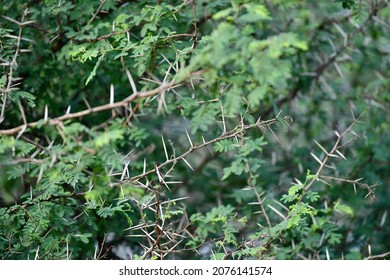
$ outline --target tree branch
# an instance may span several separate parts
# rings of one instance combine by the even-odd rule
[[[354,120],[352,124],[340,134],[336,131],[335,132],[337,139],[335,143],[331,149],[330,152],[328,152],[322,148],[322,146],[319,147],[325,152],[325,158],[321,161],[316,157],[312,154],[315,159],[320,162],[320,166],[318,169],[316,173],[316,178],[311,179],[311,180],[304,189],[305,192],[307,192],[314,182],[318,180],[320,176],[320,175],[327,163],[330,157],[339,157],[337,154],[337,150],[340,146],[339,145],[342,138],[349,132],[350,132],[354,125],[356,125],[364,114],[365,114],[368,109],[367,107],[357,118],[354,118]]]
[[[67,113],[61,116],[51,119],[44,120],[43,125],[52,124],[50,125],[55,125],[66,120],[82,117],[95,113],[110,110],[117,108],[126,106],[133,101],[157,95],[174,87],[179,85],[173,79],[172,81],[164,83],[162,85],[155,89],[142,92],[133,93],[133,94],[119,102],[111,103],[106,104],[95,107],[90,108],[85,110],[73,113]],[[10,129],[0,130],[0,135],[12,135],[25,130],[30,127],[36,127],[41,121],[36,121],[14,127]],[[200,69],[200,71],[194,72],[189,75],[190,77],[199,75],[205,71]]]
[[[225,139],[232,138],[240,135],[247,130],[257,127],[260,129],[267,127],[273,124],[278,121],[278,115],[274,118],[269,120],[262,121],[258,120],[255,124],[245,125],[243,124],[229,131],[224,133],[218,137],[211,139],[213,140],[205,141],[201,144],[192,145],[187,151],[180,155],[165,161],[159,165],[154,168],[144,172],[141,174],[129,178],[129,182],[130,181],[134,182],[156,172],[158,170],[170,164],[175,164],[181,160],[185,161],[185,157],[195,151],[208,146],[209,145]],[[287,122],[291,117],[287,116],[282,119]]]
[[[27,8],[23,13],[22,17],[21,22],[19,22],[8,17],[4,16],[1,16],[4,18],[19,25],[19,30],[17,38],[16,47],[16,49],[12,60],[9,64],[9,68],[10,68],[9,72],[7,76],[7,80],[8,80],[6,88],[3,90],[3,103],[1,107],[0,119],[0,123],[4,122],[5,116],[5,111],[7,100],[7,96],[9,92],[10,92],[13,85],[14,78],[13,77],[14,67],[16,66],[17,62],[16,60],[20,52],[20,45],[22,38],[22,29],[26,24],[33,23],[31,22],[24,22],[25,17],[28,13],[28,12]]]

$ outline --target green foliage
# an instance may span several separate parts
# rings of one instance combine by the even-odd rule
[[[217,142],[216,151],[225,151],[230,150],[232,146],[238,146],[238,151],[235,152],[234,160],[232,161],[231,165],[223,170],[224,174],[222,180],[227,179],[231,174],[240,175],[243,173],[251,174],[255,174],[256,172],[261,166],[262,161],[258,159],[258,154],[253,154],[256,152],[262,152],[262,146],[268,144],[265,142],[263,136],[254,140],[250,139],[243,138],[239,144],[234,144],[230,143],[229,147],[224,147],[219,143]],[[217,148],[219,144],[221,148]]]
[[[0,259],[347,259],[382,258],[381,254],[390,251],[388,212],[390,205],[389,195],[390,129],[390,71],[390,9],[386,1],[337,0],[333,1],[256,1],[246,0],[224,1],[76,1],[4,1],[0,7],[0,190]],[[120,251],[132,252],[121,256]]]
[[[195,232],[198,241],[202,241],[206,239],[209,235],[214,236],[212,235],[218,236],[223,233],[223,244],[236,243],[236,238],[234,235],[237,231],[233,225],[234,221],[244,224],[246,219],[235,219],[234,208],[229,205],[227,206],[222,206],[212,209],[205,215],[198,213],[191,216],[190,220],[197,228]],[[193,244],[193,240],[190,244]]]

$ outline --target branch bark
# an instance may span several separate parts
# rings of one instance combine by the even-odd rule
[[[126,106],[130,103],[136,100],[153,96],[157,95],[163,92],[167,91],[176,86],[181,85],[174,80],[161,84],[158,88],[142,92],[135,92],[126,98],[121,101],[102,105],[94,107],[81,111],[73,113],[67,113],[61,116],[51,119],[44,120],[43,125],[51,124],[52,125],[56,125],[66,120],[83,117],[95,113],[110,110]],[[22,133],[28,128],[37,127],[40,123],[41,120],[20,125],[16,127],[8,129],[0,130],[0,135],[12,135],[18,133]],[[192,73],[189,73],[187,77],[192,77],[197,76],[203,73],[208,70],[203,69]]]

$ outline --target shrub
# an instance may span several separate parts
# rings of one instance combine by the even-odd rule
[[[390,206],[388,196],[390,146],[389,117],[389,20],[390,8],[386,1],[285,1],[156,1],[6,1],[0,8],[1,109],[0,122],[0,259],[105,259],[120,258],[143,259],[337,259],[388,258],[390,226],[386,217]]]

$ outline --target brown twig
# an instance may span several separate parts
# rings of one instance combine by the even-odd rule
[[[262,128],[260,127],[269,126],[273,124],[278,121],[278,116],[272,119],[263,121],[258,120],[255,124],[245,125],[243,124],[227,132],[220,135],[220,136],[208,141],[205,141],[201,144],[195,144],[191,146],[188,150],[180,155],[167,160],[154,168],[132,177],[128,179],[133,182],[136,181],[156,172],[156,169],[160,170],[166,166],[171,164],[175,164],[182,159],[184,161],[187,156],[195,151],[222,140],[226,139],[240,136],[244,132],[255,127]],[[291,118],[287,116],[282,119],[286,120]]]
[[[385,257],[390,256],[390,252],[386,252],[386,253],[381,254],[367,257],[366,260],[382,259],[387,258]]]
[[[25,17],[28,13],[28,12],[27,8],[23,13],[21,21],[22,22],[18,22],[7,17],[3,17],[19,25],[19,32],[17,37],[16,48],[13,58],[9,65],[10,70],[7,76],[7,80],[8,80],[6,88],[3,90],[3,103],[1,107],[0,119],[0,123],[4,122],[5,116],[5,109],[7,101],[7,96],[9,92],[10,92],[13,85],[14,78],[13,77],[14,68],[16,64],[17,61],[16,61],[20,51],[20,45],[22,38],[22,29],[25,24],[24,23]]]
[[[192,49],[195,49],[197,45],[198,42],[197,37],[198,28],[197,27],[197,17],[196,4],[196,0],[193,0],[192,4],[193,14],[193,20],[194,32],[191,34],[193,34],[192,38],[193,37],[194,42],[192,46]]]
[[[353,127],[354,126],[358,123],[361,118],[366,112],[369,109],[367,108],[356,118],[354,118],[354,120],[352,124],[340,134],[336,131],[335,132],[337,139],[335,143],[331,149],[330,152],[328,152],[322,148],[322,149],[325,153],[325,158],[321,161],[320,162],[320,166],[317,171],[315,175],[315,178],[311,179],[304,189],[305,192],[309,190],[313,183],[319,179],[320,175],[327,163],[330,157],[339,157],[336,152],[339,147],[340,142],[343,137],[349,132],[350,132]],[[316,157],[314,158],[318,161]]]
[[[259,194],[258,192],[254,186],[250,186],[250,187],[253,191],[255,194],[258,205],[260,205],[261,211],[267,223],[268,227],[272,228],[272,225],[267,213],[265,210],[263,203],[265,199],[262,199],[261,196],[263,194]]]
[[[85,110],[74,113],[67,113],[61,116],[52,119],[48,119],[43,122],[39,121],[32,122],[15,127],[10,129],[0,130],[0,135],[12,135],[24,130],[29,127],[35,127],[40,124],[45,125],[47,124],[56,125],[60,122],[71,119],[78,118],[95,113],[110,110],[121,107],[125,107],[131,102],[135,101],[135,100],[149,97],[157,95],[162,92],[168,91],[170,89],[178,85],[175,81],[171,81],[162,84],[162,85],[155,89],[142,92],[138,92],[134,93],[121,101],[113,103],[104,104],[96,107],[92,107]],[[198,71],[189,75],[194,76],[199,74],[204,71]]]
[[[41,164],[45,162],[46,162],[46,160],[42,160],[33,158],[18,158],[20,159],[16,159],[5,162],[1,162],[0,165],[0,166],[13,165],[19,164],[22,163],[34,163]]]
[[[96,11],[93,15],[91,19],[88,21],[88,25],[89,25],[93,22],[96,17],[100,12],[102,8],[106,1],[107,0],[101,0],[100,3],[100,4]]]
[[[101,36],[96,39],[96,41],[99,41],[107,39],[113,36],[129,32],[131,29],[132,28],[128,28],[128,29],[117,31],[107,34]]]
[[[193,38],[194,37],[194,33],[190,34],[186,34],[188,33],[184,34],[173,34],[168,36],[164,38],[166,40],[174,38],[178,38],[189,37]]]

